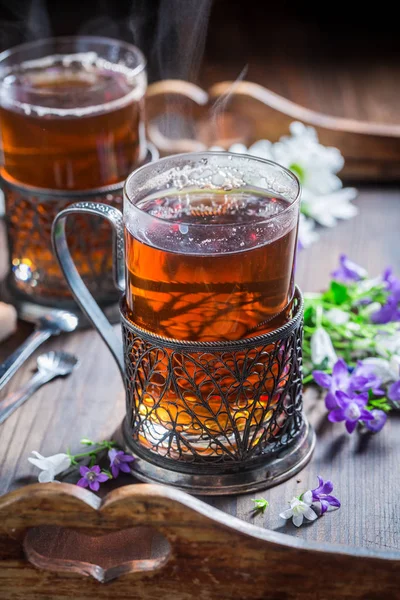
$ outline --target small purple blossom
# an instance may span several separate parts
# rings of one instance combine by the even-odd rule
[[[101,472],[100,466],[96,465],[90,468],[86,466],[80,466],[80,475],[82,476],[77,483],[78,486],[86,488],[89,487],[93,491],[98,491],[101,483],[107,481],[110,477],[106,474]]]
[[[353,392],[347,393],[339,390],[335,393],[336,407],[333,407],[328,416],[329,421],[334,422],[338,422],[345,421],[345,425],[348,432],[352,433],[359,421],[369,421],[374,419],[373,415],[366,408],[368,400],[368,393],[357,394]]]
[[[364,392],[371,390],[375,396],[384,396],[385,392],[380,388],[382,381],[375,373],[373,367],[358,360],[357,366],[353,372],[352,377],[352,382],[349,388],[353,391]]]
[[[399,402],[400,400],[400,380],[398,380],[390,385],[388,389],[388,398],[393,402]]]
[[[346,283],[351,282],[355,282],[359,281],[367,276],[367,271],[362,267],[358,265],[349,259],[345,254],[341,254],[339,258],[339,267],[334,271],[331,274],[334,279]]]
[[[377,433],[382,430],[388,418],[387,413],[379,409],[373,409],[370,411],[373,417],[373,420],[365,421],[364,425],[366,428],[374,433]]]
[[[348,366],[343,359],[339,359],[334,365],[332,371],[332,375],[327,374],[322,371],[317,370],[313,371],[313,376],[316,383],[322,387],[329,390],[325,400],[326,407],[331,410],[337,407],[337,403],[335,395],[337,391],[352,392],[366,392],[371,388],[375,395],[382,395],[385,393],[378,388],[381,384],[381,380],[375,376],[372,370],[360,362],[355,370],[350,374]]]
[[[341,390],[346,391],[348,388],[350,377],[347,365],[343,359],[339,359],[334,365],[332,371],[332,375],[322,372],[324,371],[314,370],[312,374],[316,383],[320,386],[329,390],[329,391],[325,399],[326,407],[331,410],[337,406],[335,396],[336,390]]]
[[[393,273],[393,269],[389,266],[384,272],[382,278],[386,285],[386,289],[400,301],[400,279],[396,277]]]
[[[400,320],[400,310],[398,305],[400,299],[397,298],[395,293],[387,298],[387,300],[385,304],[381,306],[381,308],[372,314],[370,318],[373,323],[378,324],[385,324],[391,322]]]
[[[129,473],[130,471],[129,463],[133,461],[134,457],[130,455],[126,454],[122,451],[119,451],[113,448],[109,450],[108,454],[110,461],[110,468],[114,479],[118,476],[120,472]]]
[[[319,486],[313,490],[311,490],[312,494],[312,502],[320,502],[321,506],[321,516],[328,510],[329,506],[340,508],[341,504],[337,497],[330,495],[333,490],[333,483],[328,479],[325,483],[320,476],[318,476]]]

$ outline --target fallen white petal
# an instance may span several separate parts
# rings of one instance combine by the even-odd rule
[[[307,490],[302,496],[302,502],[308,505],[311,505],[312,503],[312,492],[311,490]]]

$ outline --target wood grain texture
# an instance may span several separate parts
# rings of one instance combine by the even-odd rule
[[[265,515],[255,515],[253,511],[253,494],[241,497],[206,499],[210,504],[245,521],[287,534],[306,541],[327,541],[373,550],[399,550],[400,521],[398,502],[400,490],[399,450],[400,418],[396,415],[391,417],[383,433],[364,441],[346,434],[342,426],[328,424],[322,400],[310,390],[305,397],[306,412],[316,428],[318,439],[316,452],[310,464],[295,478],[257,496],[265,496],[271,505]],[[80,439],[85,436],[97,440],[114,436],[124,415],[125,399],[117,367],[96,332],[86,330],[50,340],[42,350],[61,349],[76,353],[81,361],[79,369],[68,378],[57,380],[41,389],[0,428],[0,494],[36,480],[36,470],[26,461],[32,449],[47,455],[62,452],[68,447],[74,452],[78,452]],[[314,291],[326,286],[340,252],[346,252],[355,260],[366,266],[372,275],[379,273],[385,265],[391,264],[400,273],[399,233],[400,227],[400,195],[397,189],[368,188],[362,191],[357,201],[361,211],[357,218],[340,224],[333,230],[321,230],[321,239],[316,245],[299,254],[297,280],[304,291]],[[313,525],[297,529],[279,519],[278,514],[294,494],[315,485],[317,474],[334,481],[336,493],[342,502],[342,508],[325,516]],[[2,394],[14,390],[28,379],[35,364],[33,357],[11,381]],[[0,352],[3,358],[17,345],[18,337],[14,337],[0,347]],[[27,334],[30,326],[26,325],[19,330],[20,338]]]
[[[326,544],[308,543],[250,525],[214,509],[182,492],[167,487],[142,484],[112,491],[102,502],[90,492],[71,485],[54,483],[25,487],[4,497],[0,502],[0,582],[3,599],[8,600],[26,598],[33,600],[72,598],[121,598],[134,597],[140,600],[171,597],[181,600],[198,597],[205,600],[234,599],[295,600],[324,599],[371,600],[379,597],[370,592],[379,580],[379,593],[389,600],[398,598],[400,552],[372,554]],[[96,537],[87,547],[87,557],[69,547],[70,554],[60,551],[60,531],[51,527],[73,528],[72,539],[76,540],[78,534],[108,535],[103,544],[109,543],[111,531],[117,536],[118,549],[114,558],[120,560],[120,567],[91,569],[90,565],[96,558]],[[134,526],[142,527],[150,524],[169,544],[167,551],[153,553],[160,558],[149,562],[149,550],[134,551],[128,542],[123,553],[124,535],[129,542]],[[41,570],[22,563],[18,550],[23,540],[26,553],[36,562],[42,557]],[[107,587],[98,583],[108,576],[113,578]],[[59,556],[52,562],[53,546]]]

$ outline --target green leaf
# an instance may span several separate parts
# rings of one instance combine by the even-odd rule
[[[304,183],[305,173],[305,172],[302,166],[297,163],[292,163],[289,167],[289,168],[298,178],[300,182],[300,183]]]
[[[338,282],[333,280],[330,285],[330,290],[331,296],[335,304],[340,306],[349,299],[349,294],[347,286]]]
[[[252,500],[255,504],[255,510],[264,513],[266,509],[269,505],[269,503],[266,499],[262,498],[258,499],[254,499]]]
[[[327,357],[325,357],[322,362],[318,365],[314,365],[314,369],[316,370],[320,370],[329,373],[331,373],[331,369],[328,368],[329,364],[329,358]]]
[[[310,326],[314,325],[314,322],[315,310],[313,306],[309,306],[305,309],[304,314],[304,323],[306,326]]]
[[[386,397],[378,398],[373,398],[373,395],[372,390],[369,390],[369,400],[367,405],[367,409],[371,410],[373,409],[377,409],[381,410],[385,412],[389,412],[393,409],[391,405],[388,401]]]

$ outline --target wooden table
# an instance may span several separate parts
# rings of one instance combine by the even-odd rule
[[[304,539],[324,541],[374,550],[399,550],[400,513],[399,508],[400,478],[399,459],[400,419],[398,414],[392,415],[382,434],[363,439],[356,434],[349,436],[341,424],[333,425],[327,421],[323,401],[314,390],[308,390],[305,399],[305,410],[317,433],[318,439],[315,453],[309,465],[296,477],[268,491],[236,497],[204,498],[206,502],[230,514],[257,525]],[[73,453],[78,452],[80,438],[85,437],[97,440],[113,437],[124,415],[124,393],[118,369],[96,332],[86,330],[50,340],[42,350],[61,349],[77,354],[81,362],[79,369],[69,378],[57,380],[41,389],[0,428],[0,494],[35,481],[38,472],[26,461],[32,449],[46,455],[65,451],[68,446]],[[327,285],[330,273],[336,265],[339,253],[344,252],[367,268],[373,276],[390,264],[400,273],[399,233],[400,229],[400,194],[397,188],[368,188],[361,191],[357,203],[360,209],[359,216],[331,230],[321,230],[321,240],[311,248],[301,252],[298,263],[297,281],[304,291],[316,291]],[[292,496],[317,485],[317,475],[334,480],[335,492],[342,502],[342,508],[325,516],[310,526],[297,529],[290,523],[285,525],[278,515]],[[36,364],[33,357],[14,377],[2,394],[15,390],[28,379]],[[29,326],[21,323],[17,335],[1,345],[0,359],[4,359],[29,332]],[[256,497],[266,497],[271,505],[264,515],[254,515],[252,498]]]

